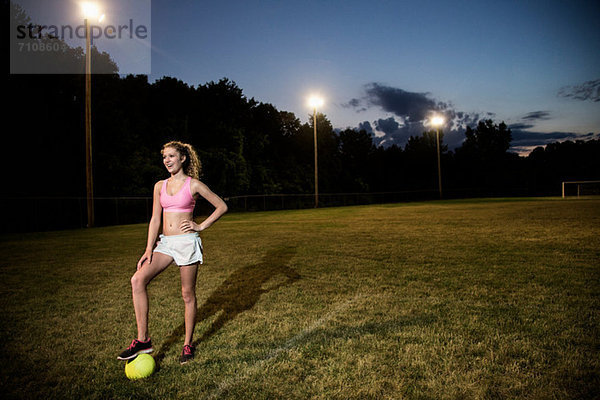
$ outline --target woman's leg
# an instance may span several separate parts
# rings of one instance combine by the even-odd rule
[[[185,323],[185,338],[184,345],[191,345],[195,325],[197,306],[196,294],[195,292],[198,264],[194,264],[192,265],[180,267],[180,271],[182,288],[182,295],[185,307],[185,315],[184,319]]]
[[[149,282],[160,273],[166,269],[172,262],[173,258],[162,253],[154,252],[151,263],[146,263],[135,273],[131,279],[132,293],[137,325],[138,335],[138,340],[145,341],[148,339],[148,297],[146,288]]]

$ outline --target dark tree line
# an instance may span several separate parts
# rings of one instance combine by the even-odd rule
[[[159,152],[163,143],[172,139],[191,143],[198,151],[204,166],[203,180],[222,196],[280,193],[311,193],[313,189],[313,118],[307,115],[306,124],[292,113],[278,110],[273,106],[245,96],[241,88],[227,78],[193,87],[173,77],[165,77],[151,84],[144,75],[120,77],[108,54],[99,52],[93,48],[94,68],[115,73],[94,75],[92,81],[92,124],[94,187],[96,196],[150,196],[153,183],[166,175]],[[3,149],[9,154],[9,185],[2,185],[4,196],[85,196],[84,101],[84,75],[11,75],[6,73],[7,114],[14,128],[5,128]],[[441,137],[444,191],[460,195],[559,194],[561,180],[578,179],[600,179],[600,140],[555,143],[535,149],[527,158],[510,152],[511,130],[504,124],[486,120],[467,128],[462,146],[450,152]],[[337,132],[324,114],[318,114],[319,186],[322,193],[437,190],[437,160],[435,131],[425,132],[419,137],[411,137],[405,146],[376,147],[370,134],[362,130],[348,129]],[[73,62],[83,62],[79,51],[73,50]]]
[[[220,194],[227,195],[286,193],[311,193],[313,189],[313,120],[308,116],[305,124],[293,114],[246,97],[235,83],[227,79],[194,87],[168,76],[150,84],[145,76],[94,75],[92,83],[92,119],[94,184],[96,196],[150,195],[153,182],[166,176],[159,152],[163,143],[174,139],[191,143],[197,148],[204,166],[203,179]],[[15,153],[15,165],[25,165],[20,176],[40,176],[40,185],[11,185],[10,194],[33,196],[83,196],[85,192],[84,158],[83,77],[78,75],[9,75],[8,80],[10,98],[9,115],[17,129],[6,133],[8,150]],[[487,120],[467,128],[463,145],[450,152],[441,137],[443,189],[463,191],[464,195],[491,194],[509,194],[516,190],[521,194],[558,193],[561,179],[599,179],[599,140],[556,143],[535,149],[527,158],[509,152],[511,133],[505,124]],[[375,147],[368,132],[349,129],[337,132],[324,114],[317,114],[320,191],[325,193],[421,190],[437,190],[437,152],[435,132],[425,132],[420,136],[410,138],[404,147]]]

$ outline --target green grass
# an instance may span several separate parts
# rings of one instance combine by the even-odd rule
[[[199,318],[195,333],[198,354],[193,362],[181,367],[177,361],[182,345],[183,308],[177,266],[172,266],[150,284],[150,328],[160,369],[147,380],[129,382],[124,375],[124,364],[115,357],[136,335],[129,280],[146,242],[146,224],[7,236],[0,240],[0,390],[4,398],[91,399],[183,398],[266,399],[280,398],[343,399],[583,399],[600,398],[600,199],[571,200],[551,199],[497,199],[367,206],[228,215],[203,234],[206,263],[201,267],[197,286]]]

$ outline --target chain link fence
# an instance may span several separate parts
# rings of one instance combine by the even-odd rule
[[[85,228],[87,224],[86,197],[0,197],[0,209],[2,213],[0,220],[1,233],[26,232]],[[106,226],[149,222],[152,214],[152,197],[98,197],[94,199],[95,226]],[[319,194],[318,207],[332,207],[433,200],[439,199],[439,193],[433,189],[428,191],[407,191],[363,193],[327,193]],[[314,208],[315,204],[314,194],[269,194],[265,195],[249,195],[224,197],[230,212],[246,212]],[[472,197],[521,196],[532,195],[523,189],[494,193],[486,191],[469,190],[444,191],[444,199]],[[205,201],[197,201],[194,216],[209,215],[213,209],[212,205]]]
[[[323,193],[318,195],[318,207],[333,207],[359,205],[385,203],[392,203],[422,200],[428,200],[439,198],[439,194],[435,191],[406,191],[402,192],[382,192],[360,193]],[[315,195],[314,194],[278,194],[234,196],[223,198],[227,203],[230,210],[234,211],[263,211],[293,209],[302,209],[315,207]]]

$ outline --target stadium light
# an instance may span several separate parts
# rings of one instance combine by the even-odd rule
[[[444,119],[441,117],[437,116],[432,118],[432,124],[439,127],[440,126],[444,123]]]
[[[98,3],[94,2],[81,2],[80,5],[82,13],[85,19],[96,20],[101,23],[105,19],[105,14],[100,14],[100,7]]]
[[[310,107],[314,109],[317,108],[321,107],[324,103],[324,101],[321,97],[315,96],[313,96],[309,98],[309,103]]]
[[[440,134],[440,126],[444,124],[444,118],[437,116],[432,118],[431,122],[436,128],[437,155],[438,171],[438,179],[439,195],[442,200],[442,184],[441,172],[440,149],[440,142],[439,138]]]
[[[98,17],[99,13],[99,7],[97,3],[91,2],[83,2],[79,5],[81,5],[82,12],[85,18],[89,18]]]
[[[318,179],[317,140],[317,121],[316,116],[317,108],[322,106],[324,104],[324,100],[321,97],[315,96],[310,97],[308,102],[310,107],[313,108],[313,113],[314,135],[314,169],[315,191],[315,208],[319,207],[318,206]]]
[[[86,152],[86,183],[88,227],[94,227],[94,221],[93,185],[92,162],[91,114],[91,57],[90,44],[91,40],[89,19],[97,19],[100,23],[104,18],[104,14],[100,15],[100,8],[98,4],[93,2],[82,2],[80,4],[83,15],[86,34],[85,72],[85,130]]]

